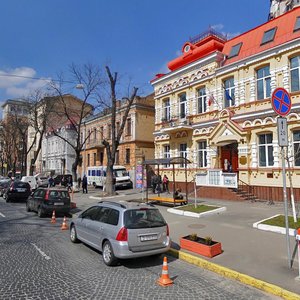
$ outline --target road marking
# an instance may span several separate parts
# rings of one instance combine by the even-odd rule
[[[50,260],[52,258],[48,256],[36,245],[37,244],[32,243],[31,243],[36,249],[46,260]]]
[[[5,215],[0,212],[0,216],[4,218],[5,218]]]

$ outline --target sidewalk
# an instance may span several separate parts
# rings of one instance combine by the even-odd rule
[[[285,235],[260,230],[253,228],[253,223],[267,218],[277,214],[284,214],[284,208],[282,203],[277,203],[271,206],[266,203],[256,202],[241,202],[205,199],[199,199],[198,203],[226,206],[226,210],[217,214],[199,218],[188,217],[172,214],[166,210],[173,206],[167,205],[157,205],[169,225],[171,238],[173,242],[172,248],[179,250],[180,237],[196,232],[200,236],[211,236],[213,240],[221,242],[223,251],[222,254],[210,259],[191,253],[193,257],[187,260],[192,262],[199,257],[197,264],[201,266],[208,264],[202,263],[206,261],[215,264],[275,285],[279,287],[300,295],[300,281],[295,279],[299,276],[298,265],[298,254],[296,250],[292,270],[288,266],[287,251]],[[126,201],[131,200],[141,201],[143,196],[139,191],[129,190],[127,191],[121,191],[119,196],[112,198],[105,198],[108,200]],[[100,200],[100,193],[98,192],[82,200],[78,199],[76,204],[80,208],[85,208],[91,204]],[[295,239],[291,236],[290,241],[292,255],[296,244]],[[222,274],[226,277],[226,270],[222,270]],[[298,299],[291,296],[285,299]],[[193,198],[188,201],[194,203]]]

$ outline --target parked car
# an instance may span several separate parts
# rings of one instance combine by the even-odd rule
[[[2,197],[4,193],[4,192],[9,186],[11,182],[11,179],[9,178],[2,178],[0,181],[0,196]]]
[[[31,188],[28,182],[23,182],[19,180],[13,180],[15,181],[11,181],[9,185],[5,190],[3,193],[3,198],[7,201],[5,202],[9,202],[12,200],[27,200],[27,199],[31,193]]]
[[[73,181],[72,174],[67,174],[61,175],[63,174],[58,174],[53,177],[54,181],[54,184],[57,185],[67,186],[67,184],[69,180],[70,177],[71,181]]]
[[[169,235],[169,227],[157,208],[151,205],[126,202],[114,202],[102,201],[97,204],[92,206],[80,214],[76,219],[71,221],[70,226],[70,238],[73,243],[81,241],[102,252],[103,261],[107,266],[115,265],[118,259],[123,259],[140,257],[159,254],[163,253],[169,250],[171,242]]]
[[[32,192],[33,191],[38,187],[38,184],[35,176],[24,176],[20,179],[22,180],[20,181],[27,182],[30,184],[31,188]]]
[[[39,175],[35,175],[38,187],[48,187],[48,177]]]
[[[57,214],[65,214],[65,215],[70,213],[71,203],[70,197],[68,191],[65,189],[52,187],[50,188],[38,188],[35,192],[31,194],[26,203],[26,209],[29,213],[29,211],[36,211],[39,217],[43,217],[48,214],[51,215],[54,209]]]

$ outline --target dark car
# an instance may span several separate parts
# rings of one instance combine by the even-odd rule
[[[31,193],[31,188],[28,182],[24,182],[17,180],[13,180],[15,181],[11,181],[9,185],[5,190],[3,194],[3,198],[8,202],[12,200],[27,200],[27,199]]]
[[[68,191],[65,189],[52,187],[50,188],[39,188],[33,193],[31,195],[28,199],[26,205],[26,211],[33,211],[37,212],[39,217],[42,217],[48,214],[49,216],[54,210],[58,214],[68,214],[69,216],[71,205],[70,197]]]
[[[53,177],[54,181],[54,185],[58,185],[67,186],[67,184],[71,178],[71,182],[73,182],[72,176],[71,174],[67,174],[63,175],[59,174],[60,175],[56,175]]]
[[[9,178],[4,178],[6,179],[1,179],[0,182],[0,196],[2,197],[5,191],[9,186],[11,182],[11,179]]]

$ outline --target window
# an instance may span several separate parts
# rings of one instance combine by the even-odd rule
[[[269,98],[271,94],[271,86],[270,84],[271,80],[270,71],[270,67],[268,66],[264,66],[266,67],[261,68],[256,71],[257,79],[257,100]]]
[[[100,127],[100,139],[103,140],[103,131],[104,131],[103,127],[104,126]]]
[[[277,28],[276,26],[275,28],[273,28],[269,30],[264,32],[263,38],[261,44],[261,45],[265,44],[274,40],[275,35]]]
[[[129,119],[131,118],[127,119],[127,135],[132,135],[132,125],[131,127],[132,123],[131,125],[131,119]]]
[[[268,167],[273,166],[274,163],[273,152],[272,135],[271,133],[269,134],[265,134],[259,135],[259,166],[262,167]]]
[[[126,149],[126,153],[125,162],[126,164],[130,164],[130,149]]]
[[[169,121],[170,119],[170,99],[167,99],[163,101],[163,121]]]
[[[111,124],[108,124],[107,131],[107,138],[110,139],[111,139],[112,135]]]
[[[90,154],[87,154],[87,165],[90,166]]]
[[[198,113],[202,113],[206,112],[206,92],[205,88],[201,88],[197,90],[198,94]]]
[[[228,58],[231,58],[238,55],[240,50],[243,43],[239,43],[239,44],[232,46],[231,50],[228,56]]]
[[[119,162],[119,150],[117,150],[115,154],[115,164],[117,164],[118,166]]]
[[[98,139],[97,138],[97,131],[95,127],[94,129],[94,140]]]
[[[198,163],[198,167],[202,168],[207,167],[207,142],[205,141],[200,141],[202,142],[198,142],[198,153],[197,157]]]
[[[294,131],[293,134],[293,141],[294,161],[294,165],[296,166],[300,166],[300,131]]]
[[[87,210],[83,213],[82,213],[81,217],[85,219],[96,220],[98,220],[98,216],[99,214],[100,208],[96,206],[95,206],[93,207],[92,207]]]
[[[187,102],[186,98],[186,94],[184,94],[186,93],[182,94],[179,96],[180,104],[179,112],[180,114],[180,118],[185,118],[186,116]]]
[[[87,133],[88,135],[88,143],[90,143],[90,137],[91,133],[89,129]]]
[[[228,79],[223,82],[224,94],[224,101],[225,107],[229,107],[234,105],[234,101],[235,97],[234,93],[235,93],[234,83],[234,79],[233,77]]]
[[[93,153],[93,165],[96,166],[96,153]]]
[[[291,58],[290,61],[290,68],[291,86],[291,92],[298,91],[300,90],[300,78],[299,74],[300,66],[300,56],[296,56],[298,57]]]
[[[297,17],[296,20],[294,28],[294,32],[300,29],[300,17]]]
[[[103,152],[100,152],[100,164],[102,165],[103,164],[104,154]]]
[[[179,151],[180,153],[179,152],[180,157],[188,158],[187,157],[187,145],[185,142],[184,144],[180,144],[180,147]],[[184,164],[180,164],[180,167],[184,167],[186,165]]]
[[[164,147],[163,145],[163,152],[164,150],[163,154],[163,158],[170,158],[170,147],[169,145],[165,145]],[[163,166],[167,167],[170,167],[170,164],[166,164]]]

